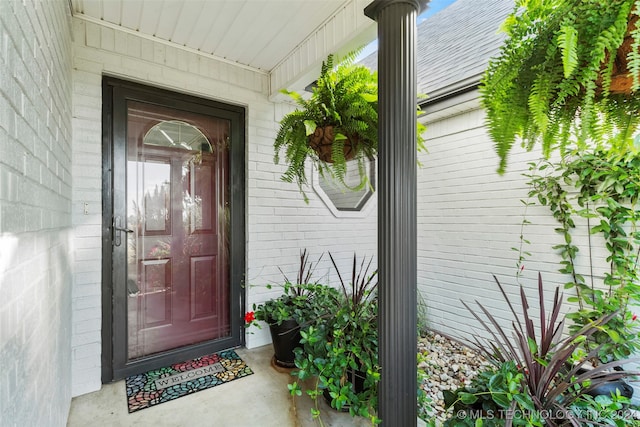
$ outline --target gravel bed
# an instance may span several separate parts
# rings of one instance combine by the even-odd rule
[[[419,359],[418,370],[427,374],[421,386],[432,402],[431,405],[435,413],[433,414],[440,422],[447,418],[443,396],[443,390],[455,390],[462,386],[469,385],[472,379],[481,371],[488,367],[489,363],[476,352],[456,341],[436,333],[429,332],[423,337],[419,338],[418,345],[418,351],[421,355]]]
[[[455,390],[462,386],[469,385],[473,378],[477,376],[478,372],[485,370],[491,366],[485,359],[476,352],[457,341],[433,332],[429,332],[424,336],[418,339],[418,351],[421,355],[419,359],[418,370],[426,374],[425,378],[421,386],[431,401],[432,417],[436,418],[437,425],[441,425],[444,420],[451,417],[452,411],[447,412],[444,407],[443,390]],[[640,420],[640,407],[632,406],[629,410],[634,420]]]

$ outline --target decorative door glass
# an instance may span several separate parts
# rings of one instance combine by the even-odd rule
[[[227,120],[129,100],[127,112],[126,224],[127,244],[127,313],[128,359],[131,360],[180,347],[230,336],[228,245],[228,180],[227,161],[230,124]]]

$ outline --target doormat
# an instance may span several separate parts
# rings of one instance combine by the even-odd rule
[[[253,374],[253,372],[233,349],[220,352],[144,373],[130,376],[125,379],[129,414],[130,413],[143,409],[222,384]]]

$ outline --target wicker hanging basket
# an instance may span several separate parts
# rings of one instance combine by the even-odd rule
[[[323,127],[317,127],[314,133],[308,137],[309,146],[317,153],[319,159],[327,163],[333,163],[332,152],[332,146],[334,139],[334,127],[330,125]],[[358,152],[358,139],[356,135],[355,137],[348,137],[344,142],[344,156],[346,161],[352,160]]]

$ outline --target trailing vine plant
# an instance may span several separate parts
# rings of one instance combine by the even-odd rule
[[[517,141],[528,149],[539,143],[546,157],[555,149],[560,148],[562,154],[575,141],[581,149],[592,143],[610,145],[620,152],[632,149],[634,136],[640,125],[640,98],[636,92],[640,85],[640,29],[636,28],[640,10],[640,0],[516,0],[514,9],[501,26],[507,37],[497,56],[490,61],[480,85],[482,101],[487,113],[487,125],[500,159],[498,171],[504,173],[509,152]]]
[[[638,227],[640,212],[637,208],[640,191],[640,156],[632,154],[620,155],[613,152],[597,148],[586,152],[574,151],[566,155],[558,162],[544,161],[540,164],[531,163],[528,176],[530,188],[529,196],[542,205],[548,207],[559,225],[555,230],[563,237],[563,242],[553,247],[561,256],[559,272],[567,275],[569,279],[564,286],[568,289],[575,289],[576,294],[568,300],[578,303],[578,309],[566,316],[574,322],[570,328],[572,333],[603,315],[618,313],[586,342],[586,351],[598,348],[599,361],[606,362],[612,359],[623,359],[640,349],[640,332],[634,327],[635,317],[629,307],[630,302],[640,303],[640,274],[638,262],[640,252],[640,231]],[[608,266],[601,283],[595,283],[593,271],[588,272],[591,279],[588,284],[584,275],[579,273],[576,261],[580,249],[573,239],[573,234],[576,230],[575,220],[580,217],[586,220],[589,231],[589,266],[593,270],[593,262],[591,258],[592,240],[591,235],[599,235],[604,239]],[[524,257],[521,247],[520,261]]]

